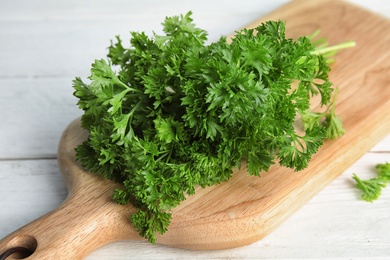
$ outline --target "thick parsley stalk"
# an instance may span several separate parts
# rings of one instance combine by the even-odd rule
[[[329,105],[334,90],[328,76],[329,71],[328,58],[317,52],[316,46],[307,36],[294,40],[285,37],[285,24],[280,21],[269,21],[254,29],[245,29],[237,33],[229,45],[225,38],[206,46],[207,33],[203,30],[195,27],[189,13],[183,16],[166,18],[163,24],[165,35],[155,35],[149,37],[143,33],[132,32],[131,47],[124,47],[119,36],[109,48],[108,61],[98,59],[92,66],[89,85],[77,77],[73,83],[79,107],[84,110],[82,125],[90,134],[88,139],[76,149],[76,158],[88,170],[123,184],[123,188],[115,191],[113,197],[119,204],[133,203],[139,211],[130,218],[139,233],[152,242],[156,242],[156,233],[164,233],[168,228],[171,218],[171,210],[188,196],[194,194],[196,186],[204,187],[229,180],[233,167],[238,167],[244,159],[250,175],[259,175],[277,161],[282,165],[297,170],[305,168],[326,137],[326,131],[319,122],[313,122],[303,135],[295,132],[294,123],[297,116],[308,110],[311,96],[320,95],[320,105]],[[292,87],[292,82],[298,82],[298,87]]]

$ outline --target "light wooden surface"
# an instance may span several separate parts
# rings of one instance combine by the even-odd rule
[[[91,60],[105,55],[108,42],[116,33],[126,36],[128,30],[158,30],[159,24],[165,16],[193,10],[197,24],[210,32],[210,40],[215,40],[221,35],[226,34],[245,25],[288,1],[273,1],[272,4],[258,1],[242,1],[238,4],[224,1],[190,1],[185,3],[149,1],[129,4],[125,1],[105,2],[99,1],[92,4],[64,1],[51,2],[1,1],[0,6],[0,74],[0,170],[0,237],[44,214],[59,205],[67,195],[55,160],[58,140],[66,125],[80,114],[71,95],[70,81],[76,76],[87,76]],[[351,176],[354,171],[364,177],[372,176],[374,164],[390,160],[390,137],[388,136],[377,145],[271,234],[262,240],[251,245],[235,249],[216,251],[191,251],[137,242],[120,242],[105,247],[91,254],[87,259],[169,259],[196,258],[201,259],[224,258],[268,258],[277,259],[294,258],[298,259],[309,258],[325,259],[344,258],[390,259],[390,191],[386,190],[379,201],[369,204],[359,200],[359,192],[353,188]],[[387,1],[354,1],[360,5],[390,17],[390,8]]]

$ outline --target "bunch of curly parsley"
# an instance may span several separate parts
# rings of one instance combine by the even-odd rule
[[[108,61],[96,60],[92,65],[89,85],[77,77],[73,82],[79,107],[85,111],[81,119],[83,128],[89,131],[89,138],[77,148],[76,158],[87,170],[123,184],[123,188],[114,191],[113,199],[122,204],[132,203],[138,210],[130,219],[139,232],[151,242],[156,242],[156,233],[165,233],[171,220],[171,210],[188,196],[194,194],[196,186],[204,187],[226,181],[232,176],[232,167],[240,167],[242,161],[246,162],[249,175],[259,175],[277,161],[283,166],[299,170],[307,167],[311,157],[323,143],[330,122],[321,121],[322,114],[307,113],[312,95],[320,95],[321,105],[329,105],[333,90],[327,75],[330,69],[324,56],[317,51],[310,38],[304,37],[294,40],[285,37],[285,24],[280,21],[269,21],[254,29],[238,31],[229,45],[224,37],[217,42],[206,45],[207,33],[193,25],[190,12],[183,16],[168,17],[163,24],[165,35],[155,35],[149,37],[143,33],[132,32],[131,47],[125,49],[119,37],[109,48]],[[293,124],[299,114],[305,114],[307,128],[304,134],[297,134]],[[292,82],[297,82],[297,86],[292,87]]]

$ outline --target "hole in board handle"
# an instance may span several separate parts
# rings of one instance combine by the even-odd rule
[[[10,259],[24,259],[32,255],[35,251],[38,245],[37,241],[34,237],[26,235],[21,235],[14,237],[8,244],[7,248],[8,248],[5,252],[1,252],[0,259],[1,260],[9,259],[7,258],[11,256],[13,257]]]

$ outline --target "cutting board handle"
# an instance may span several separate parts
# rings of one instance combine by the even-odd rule
[[[58,146],[58,164],[68,190],[68,195],[66,199],[58,208],[12,233],[0,241],[0,256],[3,255],[4,259],[35,259],[39,260],[50,259],[81,259],[96,249],[113,242],[121,240],[137,240],[141,239],[134,227],[130,224],[129,216],[136,211],[132,205],[119,205],[112,200],[113,189],[121,187],[118,184],[85,171],[80,166],[74,159],[74,148],[85,138],[87,133],[80,130],[80,120],[76,119],[64,132]],[[9,253],[11,258],[5,258]]]
[[[129,218],[123,214],[123,210],[115,210],[115,207],[121,206],[100,197],[96,198],[88,196],[82,191],[69,195],[68,199],[56,209],[36,220],[12,233],[0,241],[0,254],[3,254],[4,259],[38,259],[42,260],[47,259],[81,259],[96,249],[114,241],[129,239],[139,239],[137,232],[134,230],[130,224],[124,225],[128,221],[122,218]],[[11,258],[6,258],[7,253]]]
[[[80,259],[87,255],[96,249],[109,243],[123,239],[137,239],[138,235],[130,224],[124,225],[129,220],[124,220],[127,216],[123,214],[123,209],[115,210],[119,205],[115,205],[113,202],[107,201],[101,196],[98,198],[91,196],[86,197],[84,192],[77,192],[70,195],[66,201],[55,210],[17,230],[0,241],[0,254],[3,254],[4,259],[10,259],[14,258],[21,259]],[[5,258],[8,255],[13,258]]]

